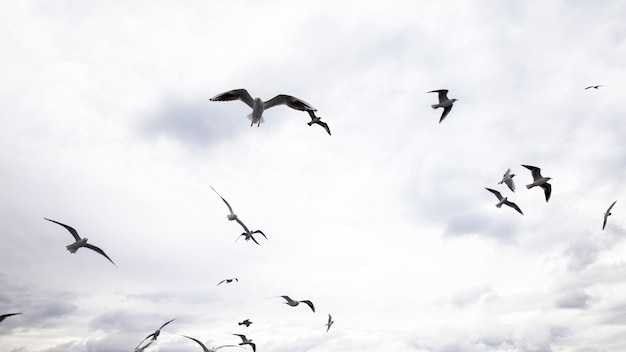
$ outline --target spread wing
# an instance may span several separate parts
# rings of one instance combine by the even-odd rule
[[[522,163],[522,166],[530,170],[534,180],[540,179],[542,177],[540,173],[540,168],[533,166],[527,165],[523,165]]]
[[[182,336],[192,340],[199,344],[202,348],[203,350],[203,352],[210,352],[208,348],[200,341],[199,340],[189,336],[184,335],[180,335]]]
[[[548,183],[545,184],[541,186],[543,188],[546,200],[547,203],[550,198],[551,192],[551,185]]]
[[[96,246],[87,243],[83,246],[90,249],[100,254],[106,258],[113,264],[116,266],[116,265],[106,254],[103,250]]]
[[[301,111],[316,111],[316,109],[306,102],[302,100],[292,96],[288,95],[280,94],[269,100],[264,103],[264,109],[268,109],[273,107],[279,105],[283,104],[288,106],[293,109]]]
[[[231,215],[234,215],[233,209],[232,208],[228,202],[210,185],[210,186],[215,193],[220,197],[227,206]]]
[[[502,197],[500,192],[496,190],[488,188],[485,187],[485,189],[494,194],[498,199],[498,200],[502,200]]]
[[[442,103],[444,101],[448,100],[447,96],[448,90],[446,89],[439,89],[441,90],[436,90],[430,91],[427,93],[431,93],[435,92],[438,93],[438,97],[439,103]]]
[[[303,300],[299,302],[307,304],[310,308],[311,308],[314,313],[315,311],[315,310],[314,306],[312,302],[308,300]]]
[[[44,219],[52,222],[62,226],[68,230],[72,235],[75,239],[77,241],[81,240],[81,237],[80,237],[75,229],[69,226],[54,220],[53,220],[45,218]]]
[[[236,89],[222,93],[210,98],[211,101],[225,101],[240,100],[253,109],[254,100],[247,91],[246,89]]]
[[[521,214],[523,215],[523,213],[521,209],[514,203],[509,201],[505,201],[505,203],[503,203],[511,207],[517,211]]]
[[[447,117],[452,108],[452,106],[448,106],[450,107],[445,107],[440,118],[439,124],[440,123]]]

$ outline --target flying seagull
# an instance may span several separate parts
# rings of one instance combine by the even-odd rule
[[[231,335],[239,336],[242,340],[242,342],[238,344],[241,346],[242,346],[246,344],[250,345],[252,347],[253,351],[254,352],[256,352],[256,346],[252,341],[252,340],[247,338],[245,335],[239,334],[233,334]]]
[[[593,85],[589,86],[585,88],[584,89],[586,90],[591,88],[598,89],[599,87],[603,87],[603,85]]]
[[[330,328],[334,322],[332,319],[332,317],[329,313],[328,316],[328,322],[324,325],[328,327],[327,328],[326,332],[328,332]]]
[[[224,282],[228,284],[229,282],[230,284],[233,280],[237,282],[238,282],[238,279],[236,278],[232,278],[228,279],[225,279],[219,282],[217,285],[218,286],[223,283],[224,283]]]
[[[252,239],[255,243],[259,244],[253,236],[254,233],[260,233],[267,239],[261,230],[250,231],[247,227],[239,218],[234,212],[232,208],[228,202],[210,185],[211,189],[221,198],[228,208],[230,213],[227,216],[228,220],[233,221],[233,220],[237,222],[243,228],[245,232],[238,237],[244,236],[246,241]]]
[[[112,263],[116,266],[116,264],[107,256],[103,250],[91,244],[87,243],[88,238],[81,238],[75,229],[69,226],[51,219],[44,218],[44,219],[55,223],[62,226],[68,230],[72,235],[75,239],[75,242],[71,244],[66,246],[66,249],[72,253],[76,253],[79,248],[84,247],[88,248],[100,254],[106,258]]]
[[[314,125],[312,124],[317,124],[324,128],[329,135],[331,135],[331,132],[329,127],[326,122],[321,121],[321,117],[316,116],[314,111],[310,110],[308,112],[311,118],[311,121],[307,123],[310,126]]]
[[[549,177],[543,177],[540,173],[541,169],[537,167],[528,165],[522,165],[522,166],[530,170],[532,174],[534,180],[535,181],[525,186],[529,189],[538,186],[544,189],[545,197],[547,203],[549,199],[551,194],[551,185],[547,182],[553,178]]]
[[[238,325],[246,325],[244,326],[248,327],[252,324],[254,323],[249,320],[250,319],[246,319],[241,322],[238,322]]]
[[[184,335],[180,335],[182,336],[192,340],[199,344],[202,347],[203,351],[204,352],[214,352],[218,350],[219,349],[226,347],[235,347],[240,348],[239,346],[233,345],[224,345],[216,347],[208,348],[200,341],[198,339],[188,336]]]
[[[444,108],[443,112],[440,118],[439,123],[443,121],[449,113],[453,106],[453,103],[459,99],[450,99],[447,97],[448,89],[441,89],[439,90],[433,90],[426,93],[438,93],[438,97],[439,103],[431,105],[432,109],[436,109],[440,107]]]
[[[162,328],[163,328],[170,323],[176,319],[171,319],[165,323],[159,328],[154,332],[150,334],[145,338],[141,341],[135,349],[136,351],[138,350],[142,351],[147,347],[153,342],[157,340],[157,339],[160,334]],[[148,345],[144,346],[140,349],[139,346],[143,343],[150,338],[150,343],[149,341]]]
[[[602,230],[604,230],[606,225],[608,216],[612,215],[611,210],[615,204],[616,202],[615,200],[609,207],[604,214],[604,218],[603,223]]]
[[[4,321],[7,317],[9,317],[22,314],[23,313],[7,313],[9,314],[4,314],[0,315],[0,322]]]
[[[519,207],[514,203],[510,201],[508,201],[507,197],[502,197],[501,193],[496,190],[488,188],[484,188],[489,191],[495,195],[498,199],[499,201],[496,205],[496,207],[500,208],[503,204],[513,208],[521,214],[523,215],[523,213]]]
[[[264,120],[262,115],[264,111],[275,106],[283,104],[293,109],[301,111],[316,111],[316,109],[306,102],[293,96],[281,94],[265,102],[258,98],[253,99],[247,91],[246,89],[235,89],[217,95],[209,99],[212,101],[225,101],[240,100],[253,109],[252,113],[247,116],[251,121],[251,127],[256,123],[258,127]]]
[[[307,305],[311,308],[314,313],[315,311],[315,309],[313,303],[309,300],[301,300],[299,301],[291,299],[289,296],[283,295],[284,296],[279,296],[286,300],[286,302],[282,302],[290,306],[294,307],[299,305],[299,303],[304,303]]]
[[[514,176],[516,176],[515,174],[511,173],[511,169],[509,167],[503,176],[502,180],[499,182],[497,183],[500,184],[505,183],[509,188],[511,191],[515,192],[515,185],[513,179]]]
[[[135,348],[134,352],[142,352],[147,348],[151,346],[155,341],[156,340],[150,340],[148,343],[143,346],[140,347],[141,343]],[[143,341],[142,342],[143,344]]]

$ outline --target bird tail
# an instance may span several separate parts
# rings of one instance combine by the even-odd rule
[[[308,122],[306,123],[310,126],[312,126],[313,122],[311,121],[312,122]]]
[[[438,104],[434,104],[430,106],[434,109],[436,109],[440,106]]]
[[[70,253],[76,253],[78,249],[78,247],[73,245],[74,244],[69,244],[71,245],[67,245],[66,248]]]
[[[525,188],[529,189],[535,186],[533,184],[529,184],[525,186],[527,187]]]
[[[500,203],[499,203],[495,205],[497,208],[501,208],[502,204]]]

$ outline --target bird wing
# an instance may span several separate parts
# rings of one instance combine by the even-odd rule
[[[248,344],[251,346],[252,346],[253,350],[253,352],[256,352],[256,347],[255,343],[249,341],[245,343]]]
[[[549,183],[545,183],[545,184],[541,186],[544,190],[545,198],[547,203],[551,195],[551,185]]]
[[[444,120],[451,110],[452,108],[452,106],[448,106],[450,107],[445,107],[440,118],[439,124],[440,123]]]
[[[328,124],[322,121],[316,121],[313,123],[315,123],[323,127],[330,136],[331,134],[331,132],[329,127]]]
[[[116,266],[116,265],[106,254],[103,250],[96,246],[87,243],[83,246],[90,249],[102,255],[107,258],[110,262]]]
[[[238,218],[236,218],[235,221],[239,224],[241,225],[245,232],[249,234],[250,232],[246,225]]]
[[[607,214],[610,213],[611,209],[612,209],[616,202],[615,200],[609,207],[606,212]]]
[[[172,319],[168,321],[162,325],[159,329],[160,330],[170,323],[176,319]]]
[[[292,96],[283,94],[280,94],[269,100],[264,103],[264,108],[265,110],[273,107],[279,105],[283,104],[288,106],[293,109],[301,111],[316,111],[316,109],[306,102],[302,100]]]
[[[215,286],[218,286],[227,280],[225,279],[221,281]]]
[[[258,242],[251,233],[246,235],[248,236],[258,245],[260,245]],[[241,235],[245,235],[247,234],[243,234]]]
[[[210,352],[209,350],[202,342],[195,338],[188,336],[184,335],[180,335],[182,336],[192,340],[199,344],[202,347],[203,351],[204,352]]]
[[[530,170],[534,180],[536,180],[542,177],[540,173],[540,168],[533,166],[527,165],[523,165],[522,163],[522,166]]]
[[[210,186],[213,190],[223,201],[227,206],[231,215],[234,215],[233,209],[232,208],[228,202],[210,185]]]
[[[332,317],[329,313],[328,315],[328,323],[330,324],[332,320]]]
[[[283,296],[279,296],[283,298],[284,298],[287,302],[292,303],[296,302],[288,296],[284,295]]]
[[[0,315],[0,322],[1,322],[7,318],[8,317],[23,314],[21,313],[10,313],[6,314]]]
[[[442,103],[444,101],[448,100],[447,96],[448,90],[446,89],[441,89],[439,90],[435,90],[427,92],[430,93],[434,93],[434,92],[438,93],[438,97],[439,103]]]
[[[216,347],[212,350],[216,350],[226,347],[230,347],[243,348],[243,347],[235,345],[223,345],[221,346]]]
[[[152,340],[145,345],[141,347],[139,347],[145,340],[145,339],[136,347],[135,348],[134,352],[142,352],[152,344],[156,341],[154,340]]]
[[[502,198],[501,193],[496,190],[488,188],[485,187],[485,189],[489,191],[495,195],[498,199],[498,200],[502,200]]]
[[[254,100],[247,91],[246,89],[235,89],[230,91],[222,93],[210,98],[211,101],[225,101],[240,100],[253,109]]]
[[[303,300],[299,302],[307,304],[310,308],[311,308],[314,313],[315,311],[315,310],[314,306],[312,302],[308,300]]]
[[[513,179],[514,178],[508,177],[504,179],[504,183],[508,186],[511,191],[515,192],[515,187]]]
[[[265,237],[266,239],[267,240],[268,240],[267,236],[260,230],[256,230],[251,233],[259,233]]]
[[[54,220],[53,220],[45,218],[44,219],[55,223],[62,226],[68,230],[72,235],[75,239],[77,241],[81,240],[81,237],[80,237],[75,229],[69,226]]]
[[[603,229],[604,231],[607,222],[608,214],[605,213],[603,219],[602,231]]]
[[[511,207],[517,211],[521,214],[523,215],[523,213],[521,209],[513,202],[509,202],[508,200],[503,203]]]
[[[244,343],[247,339],[246,336],[242,334],[233,334],[231,335],[239,336],[242,340]]]

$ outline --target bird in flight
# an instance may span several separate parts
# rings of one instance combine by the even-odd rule
[[[225,279],[219,282],[217,285],[218,286],[223,283],[227,283],[227,284],[232,282],[233,281],[239,282],[237,278],[231,278],[229,279]]]
[[[331,135],[331,132],[329,127],[327,123],[321,121],[321,117],[319,117],[315,115],[315,111],[309,110],[308,113],[311,117],[311,121],[307,123],[310,126],[314,125],[312,124],[317,124],[324,128],[329,135]]]
[[[244,326],[248,327],[252,324],[254,323],[249,320],[250,319],[246,319],[241,322],[238,322],[238,325],[246,325]]]
[[[598,89],[599,87],[603,87],[603,85],[593,85],[589,86],[585,88],[584,89],[586,90],[591,88]]]
[[[459,99],[450,99],[447,97],[448,89],[441,89],[439,90],[433,90],[426,93],[438,93],[438,97],[439,103],[431,105],[432,108],[435,109],[442,107],[444,109],[439,121],[440,124],[446,117],[449,113],[453,106],[453,103]]]
[[[309,300],[299,300],[301,301],[291,299],[289,296],[283,295],[284,296],[279,296],[286,300],[286,302],[282,302],[290,306],[295,307],[299,305],[299,303],[304,303],[310,307],[313,312],[315,312],[315,309],[313,303]]]
[[[609,207],[604,214],[604,216],[602,230],[604,230],[606,225],[608,216],[612,215],[611,210],[616,203],[616,201],[614,201]]]
[[[0,315],[0,322],[4,321],[7,317],[9,317],[22,314],[23,313],[7,313],[9,314],[4,314]]]
[[[514,209],[523,215],[523,213],[519,207],[514,203],[510,201],[508,201],[507,197],[502,197],[502,195],[496,190],[488,188],[484,188],[494,194],[498,199],[499,201],[496,205],[496,207],[500,208],[503,204],[508,206]]]
[[[238,238],[244,236],[246,241],[252,239],[258,246],[259,244],[254,237],[253,234],[258,233],[262,235],[267,239],[266,235],[260,230],[250,231],[247,227],[239,218],[234,212],[232,208],[228,202],[210,185],[211,189],[220,197],[229,209],[229,213],[227,216],[228,220],[237,222],[243,228],[245,232],[241,234]]]
[[[328,332],[330,328],[334,322],[332,319],[332,317],[329,313],[328,316],[328,322],[324,325],[328,327],[327,328],[326,332]]]
[[[110,261],[112,264],[116,265],[106,254],[102,249],[88,243],[87,244],[88,238],[81,238],[78,233],[75,229],[69,226],[51,219],[44,218],[44,219],[55,223],[62,226],[69,231],[74,238],[75,242],[71,244],[66,246],[66,249],[72,253],[76,253],[77,250],[82,247],[88,248],[100,254]]]
[[[500,184],[505,183],[509,188],[511,191],[515,192],[515,185],[513,179],[514,176],[516,176],[515,174],[511,173],[511,169],[509,167],[503,176],[502,180],[499,182],[497,183]]]
[[[182,336],[192,340],[199,344],[203,350],[203,352],[214,352],[218,350],[219,349],[226,347],[235,347],[240,348],[239,346],[233,345],[224,345],[216,347],[208,348],[200,341],[198,339],[188,336],[184,335],[180,335]]]
[[[242,342],[238,344],[242,346],[245,345],[247,345],[246,344],[251,346],[253,350],[253,352],[256,352],[256,347],[255,343],[253,343],[251,339],[248,339],[245,335],[241,334],[233,334],[231,335],[239,336],[242,340]]]
[[[217,95],[209,99],[212,101],[227,101],[240,100],[253,109],[251,114],[247,115],[251,122],[251,127],[256,123],[258,127],[264,120],[262,115],[264,111],[278,105],[286,105],[293,109],[301,111],[316,111],[316,109],[308,103],[302,100],[292,96],[283,94],[278,95],[264,103],[260,98],[252,98],[246,89],[235,89]]]
[[[547,182],[553,178],[549,177],[544,177],[540,174],[541,169],[537,167],[528,165],[522,165],[522,166],[530,170],[534,180],[531,184],[526,185],[527,189],[533,188],[533,187],[537,186],[541,187],[544,191],[546,201],[547,203],[551,195],[551,185]]]
[[[244,231],[237,239],[239,239],[239,237],[244,236],[244,240],[248,242],[251,238],[257,245],[259,245],[258,241],[255,239],[253,235],[258,233],[259,234],[260,234],[267,239],[267,237],[261,230],[257,230],[251,231],[242,223],[239,224],[243,227]]]
[[[156,341],[161,331],[164,327],[176,319],[171,319],[162,325],[162,326],[142,340],[134,350],[138,350],[140,345],[146,341],[146,340],[150,339],[150,341],[147,345],[142,347],[141,352],[144,349],[153,342]]]

